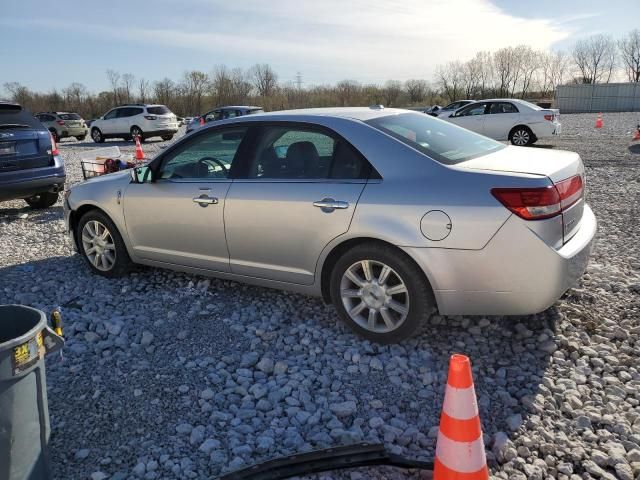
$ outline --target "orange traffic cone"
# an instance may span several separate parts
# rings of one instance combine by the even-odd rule
[[[201,125],[205,125],[205,121],[204,117],[200,117],[200,119],[199,124]]]
[[[135,138],[136,147],[135,148],[135,156],[136,160],[142,160],[145,158],[144,154],[139,137],[137,135]]]
[[[434,480],[485,480],[489,478],[480,421],[469,358],[463,355],[453,354],[450,360],[448,377],[436,448],[436,456],[434,464]]]
[[[595,128],[597,128],[598,129],[603,127],[603,122],[602,113],[599,113],[597,119],[596,118]]]
[[[638,125],[637,130],[633,138],[633,141],[640,140],[640,125]]]

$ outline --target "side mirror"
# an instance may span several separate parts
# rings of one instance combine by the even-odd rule
[[[130,169],[130,174],[132,183],[141,184],[146,183],[150,183],[152,180],[152,169],[145,165],[144,166],[136,167]]]

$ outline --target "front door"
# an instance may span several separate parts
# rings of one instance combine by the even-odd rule
[[[485,113],[488,103],[478,102],[469,105],[457,111],[455,115],[447,118],[447,120],[459,126],[480,134],[484,134],[484,121],[486,116]]]
[[[345,141],[329,131],[306,126],[286,125],[274,123],[260,128],[253,153],[242,178],[235,179],[227,196],[224,215],[230,259],[230,268],[233,273],[254,277],[306,285],[313,284],[316,265],[322,251],[330,241],[348,230],[359,197],[366,183],[370,170],[368,162]]]
[[[207,131],[193,137],[189,142],[169,152],[162,158],[153,183],[129,184],[124,195],[124,210],[127,229],[135,254],[143,259],[221,272],[229,272],[229,257],[226,243],[223,214],[227,194],[231,185],[230,172],[237,159],[241,145],[247,130],[245,126],[219,130]]]

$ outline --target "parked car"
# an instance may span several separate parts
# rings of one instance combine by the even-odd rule
[[[443,119],[496,140],[509,140],[513,145],[522,146],[533,144],[540,138],[550,137],[561,134],[561,124],[559,120],[559,109],[544,109],[526,101],[514,99],[489,99],[475,102],[457,111],[452,115]]]
[[[24,199],[31,208],[45,208],[54,204],[58,199],[59,192],[63,190],[66,176],[63,161],[58,151],[56,143],[50,131],[27,110],[17,103],[0,101],[0,201]]]
[[[186,134],[202,126],[202,119],[204,120],[204,124],[210,123],[246,115],[255,114],[264,112],[263,107],[251,106],[228,106],[224,107],[219,107],[199,117],[195,117],[187,126]]]
[[[128,140],[138,137],[141,141],[158,136],[165,140],[171,140],[178,129],[176,117],[165,105],[131,104],[114,108],[100,118],[93,121],[90,128],[91,136],[96,143],[101,143],[110,138],[121,138]]]
[[[62,138],[75,137],[78,141],[83,141],[88,134],[88,128],[81,116],[76,113],[68,112],[41,112],[35,115],[35,116],[51,133],[55,141],[59,143]]]
[[[429,114],[433,116],[441,118],[445,118],[451,115],[459,109],[469,104],[475,102],[472,100],[461,100],[450,103],[444,107],[433,108]]]
[[[179,127],[183,125],[185,121],[186,120],[182,117],[177,117],[176,120],[178,124]]]
[[[442,315],[523,315],[542,311],[554,303],[585,271],[596,229],[596,219],[584,198],[584,166],[577,153],[511,147],[421,113],[375,107],[298,110],[246,116],[208,125],[168,147],[144,167],[107,175],[72,187],[65,201],[65,222],[73,244],[94,272],[107,277],[121,276],[135,263],[180,270],[321,296],[335,305],[341,317],[352,329],[374,342],[393,343],[412,335],[436,307]]]

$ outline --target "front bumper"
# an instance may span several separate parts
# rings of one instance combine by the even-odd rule
[[[434,248],[404,248],[423,268],[432,285],[440,314],[446,315],[525,315],[537,313],[550,307],[580,278],[586,269],[597,227],[596,219],[589,206],[585,205],[580,228],[570,241],[557,250],[549,246],[530,230],[522,225],[522,220],[514,216],[510,217],[487,245],[482,250],[461,250]]]

